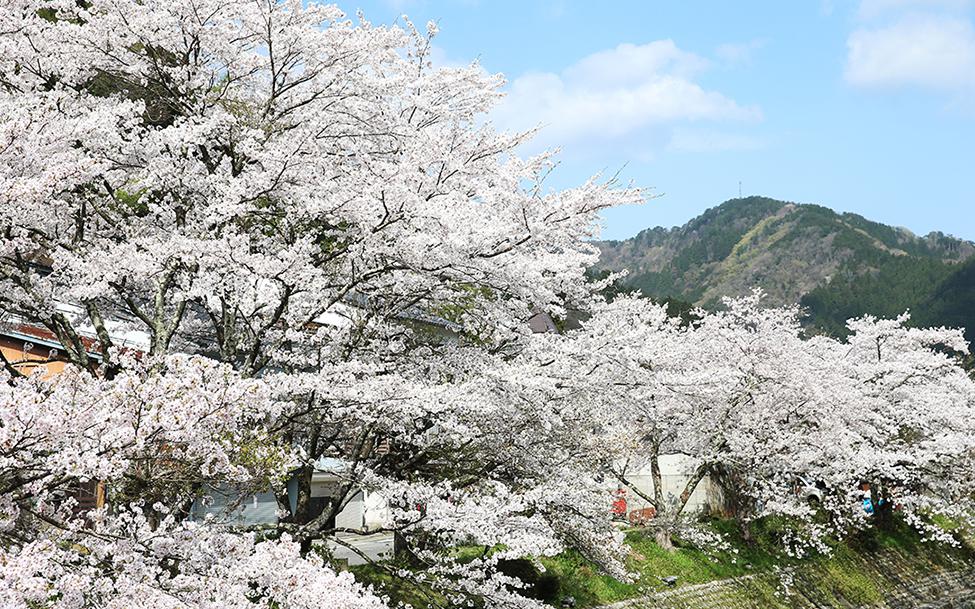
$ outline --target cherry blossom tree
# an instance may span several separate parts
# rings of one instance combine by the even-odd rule
[[[958,522],[970,522],[975,485],[969,475],[975,450],[975,387],[969,375],[958,363],[957,355],[970,353],[962,331],[942,328],[920,329],[906,327],[909,317],[906,313],[895,319],[877,319],[869,316],[848,322],[850,337],[843,358],[844,372],[862,391],[855,408],[835,413],[835,425],[846,430],[852,446],[844,455],[836,455],[838,463],[848,460],[863,483],[854,495],[871,502],[875,519],[884,524],[895,510],[902,512],[913,524],[933,537],[952,543],[952,537],[921,515],[939,514]]]
[[[958,363],[957,355],[968,351],[959,330],[907,328],[907,316],[892,320],[862,319],[850,321],[851,336],[843,341],[822,336],[806,337],[797,307],[765,308],[760,291],[744,298],[726,300],[721,311],[699,311],[691,324],[667,316],[665,308],[635,297],[622,297],[598,307],[581,329],[563,336],[544,336],[522,356],[553,378],[546,398],[578,413],[588,409],[603,419],[591,443],[604,460],[603,469],[655,507],[657,540],[667,547],[675,530],[703,539],[685,512],[689,498],[705,475],[724,489],[724,499],[747,535],[749,521],[768,515],[785,516],[796,525],[783,540],[792,551],[824,550],[823,539],[874,523],[897,506],[913,524],[935,537],[950,538],[930,523],[938,512],[960,520],[969,518],[973,489],[969,474],[975,447],[975,384]],[[689,456],[695,466],[678,496],[664,496],[659,460],[665,453]],[[653,494],[643,493],[629,475],[649,466],[653,480]],[[863,508],[863,486],[872,486],[877,515],[871,517]]]
[[[89,0],[3,0],[0,20],[0,306],[11,319],[46,329],[60,342],[70,369],[55,380],[4,376],[0,446],[3,519],[0,589],[6,606],[101,606],[381,606],[382,600],[318,558],[319,541],[336,533],[334,518],[360,488],[381,490],[391,501],[390,529],[422,569],[423,583],[458,601],[475,596],[495,605],[523,604],[516,583],[494,569],[503,557],[550,554],[575,546],[620,576],[619,553],[585,442],[593,421],[533,398],[532,382],[515,382],[498,373],[529,338],[527,319],[541,311],[558,316],[593,302],[584,271],[597,260],[591,237],[602,208],[641,200],[644,194],[596,177],[575,190],[551,191],[543,183],[554,162],[550,154],[522,160],[514,151],[531,133],[498,133],[484,117],[499,97],[503,79],[476,66],[434,69],[429,60],[434,27],[378,27],[328,6],[294,0]],[[212,484],[275,488],[283,518],[269,530],[243,530],[185,520],[190,503]],[[309,481],[320,458],[342,459],[344,482],[322,512],[314,511]],[[71,503],[72,487],[93,482],[106,489],[109,508],[82,513]],[[499,549],[474,562],[459,563],[447,549],[463,542]],[[287,476],[297,480],[297,507],[292,511],[282,483]]]
[[[69,367],[55,378],[19,378],[8,361],[0,378],[0,600],[14,607],[382,607],[383,594],[338,571],[322,542],[340,532],[334,520],[361,488],[381,492],[390,503],[388,524],[415,570],[386,568],[458,604],[476,599],[492,606],[530,606],[517,581],[498,572],[499,560],[552,555],[572,546],[620,578],[622,549],[598,478],[606,472],[627,479],[623,462],[677,452],[693,456],[700,467],[676,501],[654,494],[663,521],[678,527],[690,491],[705,474],[726,481],[744,521],[774,512],[804,520],[815,534],[814,509],[793,492],[800,475],[821,482],[837,528],[862,524],[861,482],[922,525],[932,511],[961,515],[970,497],[972,383],[945,351],[966,349],[957,331],[905,329],[903,321],[852,321],[850,341],[802,337],[797,309],[763,309],[756,294],[683,326],[654,304],[625,297],[603,305],[585,275],[598,256],[591,243],[601,209],[642,200],[643,193],[597,177],[574,189],[553,192],[544,183],[555,162],[551,153],[523,160],[515,150],[533,134],[497,132],[487,119],[504,81],[477,66],[435,69],[429,62],[434,27],[378,27],[328,6],[294,0],[1,0],[0,23],[0,307],[6,318],[53,334]],[[274,490],[282,517],[272,525],[249,528],[187,519],[193,502],[215,485]],[[532,337],[527,321],[540,312],[564,319],[568,310],[594,313],[580,331]],[[311,478],[322,459],[342,462],[340,483],[324,506],[312,502]],[[105,508],[79,510],[76,489],[95,483],[108,496]],[[481,558],[458,560],[457,545],[483,546]],[[296,486],[294,507],[285,489],[286,478]]]
[[[2,496],[0,598],[6,607],[77,607],[82,606],[157,607],[214,606],[251,607],[256,600],[269,606],[318,607],[324,602],[337,607],[380,607],[384,604],[350,577],[325,568],[320,557],[303,553],[287,535],[271,540],[186,522],[183,514],[192,495],[193,480],[252,481],[261,476],[280,476],[286,473],[288,449],[273,445],[260,424],[276,414],[264,383],[240,378],[230,367],[206,358],[173,355],[160,363],[162,370],[151,371],[133,362],[110,382],[73,367],[52,380],[4,378],[0,391],[2,466],[0,477]],[[91,479],[110,481],[114,499],[111,512],[104,509],[79,514],[69,499],[76,484]]]

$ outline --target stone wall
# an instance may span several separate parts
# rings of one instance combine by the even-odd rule
[[[822,564],[814,564],[697,585],[680,587],[612,605],[611,609],[820,609],[872,607],[880,609],[975,609],[975,563],[947,560],[936,563],[922,556],[913,556],[900,551],[886,550],[880,553],[856,558],[855,568],[837,572],[835,568]]]

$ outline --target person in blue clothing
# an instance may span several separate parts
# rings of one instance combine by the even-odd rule
[[[864,512],[869,515],[873,515],[875,512],[874,506],[871,494],[871,486],[869,482],[863,481],[860,486],[862,493],[863,491],[862,505]]]
[[[885,501],[882,497],[878,497],[875,503],[873,497],[871,484],[865,481],[861,483],[861,489],[863,492],[862,506],[866,515],[875,515],[876,509],[885,505]]]

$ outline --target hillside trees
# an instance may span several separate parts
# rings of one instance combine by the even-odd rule
[[[622,576],[591,453],[583,447],[594,422],[532,398],[532,387],[493,373],[528,339],[527,319],[537,311],[586,310],[592,297],[583,272],[595,262],[596,249],[580,240],[591,235],[599,209],[640,200],[643,194],[594,179],[573,190],[548,191],[542,181],[553,164],[550,154],[522,160],[512,151],[531,134],[499,133],[481,119],[498,97],[502,79],[477,67],[433,69],[428,61],[432,33],[349,20],[336,8],[312,3],[239,0],[89,1],[3,0],[0,30],[0,307],[14,319],[45,327],[62,343],[72,370],[53,382],[4,376],[1,490],[4,519],[0,587],[5,606],[377,606],[383,602],[316,558],[315,542],[335,533],[334,517],[359,488],[381,489],[394,506],[390,525],[423,568],[424,583],[460,603],[473,595],[497,606],[523,602],[494,567],[503,558],[554,553],[570,544]],[[282,509],[281,523],[261,533],[184,520],[189,503],[215,483],[276,489]],[[319,514],[312,507],[308,480],[321,457],[345,462],[343,485]],[[81,515],[71,508],[71,488],[94,480],[105,484],[111,509]],[[505,550],[462,565],[446,549],[461,542]],[[298,479],[297,509],[291,511],[282,487],[285,475]]]
[[[937,233],[921,237],[903,229],[876,223],[855,214],[834,212],[818,205],[790,203],[757,197],[729,200],[674,229],[648,229],[628,240],[602,242],[600,268],[631,271],[623,283],[653,298],[682,297],[708,308],[719,308],[722,296],[742,296],[757,285],[768,291],[770,302],[781,305],[800,301],[811,312],[806,324],[839,336],[845,336],[845,320],[869,314],[892,318],[910,308],[914,326],[942,325],[971,328],[969,308],[964,305],[965,286],[972,283],[964,271],[974,250],[971,242]]]

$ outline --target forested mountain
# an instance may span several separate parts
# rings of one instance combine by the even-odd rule
[[[600,270],[629,270],[624,284],[654,298],[682,299],[706,307],[716,306],[722,296],[738,296],[757,286],[766,290],[770,304],[799,302],[808,309],[810,324],[832,334],[842,334],[848,318],[868,313],[892,317],[910,308],[915,324],[963,326],[970,329],[969,338],[975,337],[975,244],[937,232],[920,237],[905,229],[881,224],[851,213],[839,213],[818,205],[791,203],[760,197],[727,200],[680,227],[646,229],[629,240],[600,242]]]

